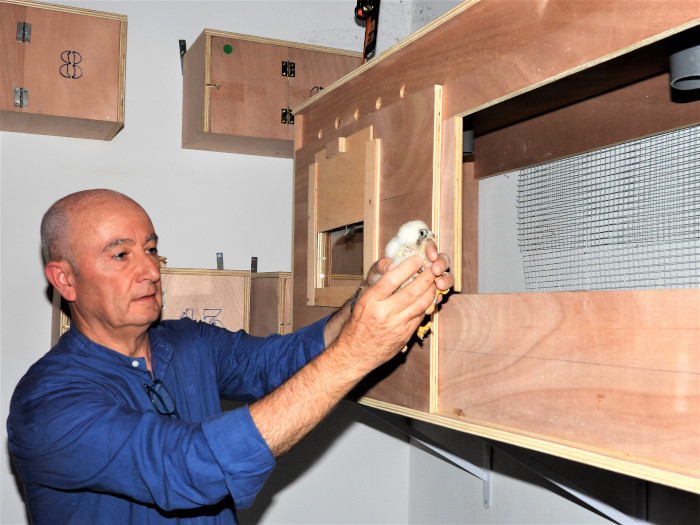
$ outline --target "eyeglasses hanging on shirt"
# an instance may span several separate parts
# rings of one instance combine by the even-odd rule
[[[155,379],[152,385],[144,384],[144,386],[149,395],[152,404],[161,415],[173,417],[180,419],[180,417],[176,409],[175,401],[174,400],[165,386],[159,379]]]

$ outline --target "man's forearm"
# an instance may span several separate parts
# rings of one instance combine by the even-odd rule
[[[250,411],[252,418],[271,451],[276,457],[288,451],[327,416],[338,402],[363,378],[367,371],[349,366],[347,358],[340,355],[344,353],[342,348],[332,346],[301,369],[286,382],[266,397],[250,405]]]

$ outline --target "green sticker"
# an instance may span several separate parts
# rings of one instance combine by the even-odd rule
[[[223,46],[223,51],[227,54],[231,54],[233,50],[232,46],[228,44],[227,44]]]

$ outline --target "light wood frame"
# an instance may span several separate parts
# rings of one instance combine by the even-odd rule
[[[306,306],[308,164],[315,154],[337,136],[347,136],[371,123],[382,144],[380,204],[397,178],[406,187],[432,185],[437,202],[416,207],[406,200],[395,208],[413,215],[430,211],[441,249],[452,254],[460,292],[450,296],[439,312],[427,348],[416,346],[367,378],[355,393],[360,402],[396,413],[687,490],[700,493],[700,293],[699,289],[478,295],[478,178],[700,122],[700,100],[675,104],[667,82],[667,54],[699,34],[700,4],[695,1],[613,0],[592,3],[573,0],[475,0],[464,3],[296,109],[294,264],[294,324],[299,327],[333,310]],[[460,138],[462,117],[473,118],[476,138],[474,158],[462,163]],[[436,85],[442,93],[438,127],[428,123],[431,112],[415,96]],[[380,205],[377,236],[381,247],[394,227],[382,214]],[[437,145],[437,150],[417,156],[427,134]],[[429,177],[422,168],[426,162],[438,164]],[[407,129],[410,120],[423,134]]]

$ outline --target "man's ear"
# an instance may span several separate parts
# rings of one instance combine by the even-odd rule
[[[74,272],[72,266],[66,261],[51,261],[45,265],[45,274],[48,280],[53,286],[67,301],[72,302],[76,300],[76,291],[74,285]]]

